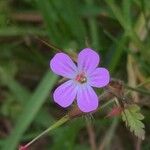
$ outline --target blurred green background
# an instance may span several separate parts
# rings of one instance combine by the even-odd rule
[[[109,68],[112,77],[123,80],[127,84],[132,87],[136,87],[138,85],[148,81],[150,78],[150,0],[56,0],[0,0],[0,150],[15,150],[20,143],[27,143],[37,135],[65,114],[67,112],[53,103],[52,92],[58,85],[58,78],[49,70],[49,61],[54,55],[56,51],[44,44],[41,39],[71,54],[76,53],[88,45],[97,51],[101,57],[101,65]],[[79,118],[69,122],[63,126],[53,131],[47,136],[41,139],[30,148],[33,150],[103,150],[150,150],[150,99],[149,95],[150,84],[144,84],[140,90],[142,92],[132,92],[133,100],[142,107],[142,112],[145,117],[144,124],[145,122],[146,137],[144,141],[138,140],[125,126],[121,119],[111,118],[105,118],[106,110],[102,112],[98,112],[94,115],[94,119],[90,119],[91,124],[87,123],[84,117]]]

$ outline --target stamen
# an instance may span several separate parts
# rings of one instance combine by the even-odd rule
[[[78,74],[75,79],[77,81],[80,83],[84,83],[88,80],[87,79],[84,73],[80,73],[82,74]]]

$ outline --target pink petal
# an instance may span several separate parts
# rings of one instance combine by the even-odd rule
[[[57,53],[52,59],[50,62],[50,67],[54,73],[57,73],[55,74],[60,75],[64,77],[70,78],[74,78],[75,74],[76,74],[77,68],[76,66],[68,55],[64,53]]]
[[[81,111],[86,112],[90,112],[96,110],[98,106],[98,97],[94,91],[92,87],[91,87],[87,84],[83,85],[81,85],[78,90],[77,97],[77,101],[78,107],[79,107]]]
[[[84,49],[79,53],[78,58],[78,65],[79,71],[84,71],[88,73],[92,72],[98,65],[100,60],[99,55],[93,50],[89,48],[86,48]]]
[[[55,90],[53,95],[54,99],[55,102],[61,106],[65,108],[66,107],[67,107],[72,104],[72,103],[75,98],[77,93],[76,91],[76,87],[75,83],[71,80],[70,80],[66,82],[61,85]]]
[[[100,87],[98,88],[103,87],[105,86],[109,83],[110,79],[109,71],[107,69],[103,68],[97,68],[90,74],[89,79],[89,84],[94,87]]]

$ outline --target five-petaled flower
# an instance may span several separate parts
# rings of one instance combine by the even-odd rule
[[[96,93],[94,91],[92,87],[95,87],[100,88],[106,86],[109,82],[110,78],[109,71],[106,69],[101,67],[97,67],[99,63],[100,59],[99,55],[93,50],[89,48],[84,48],[79,54],[77,60],[77,67],[68,55],[64,53],[58,53],[54,56],[50,62],[50,67],[54,73],[55,73],[68,79],[70,79],[64,83],[57,88],[54,92],[53,97],[55,102],[64,108],[69,106],[73,103],[74,99],[77,99],[77,104],[80,110],[84,112],[90,112],[96,110],[98,106],[98,97]]]

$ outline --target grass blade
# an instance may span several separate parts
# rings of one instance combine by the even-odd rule
[[[9,138],[6,141],[3,146],[2,150],[16,150],[17,145],[18,145],[23,134],[26,130],[30,124],[33,120],[36,115],[45,101],[47,97],[48,96],[50,91],[55,83],[57,79],[57,77],[51,73],[49,71],[44,77],[35,91],[31,97],[27,102],[26,107],[25,105],[24,110],[18,119],[17,123],[16,121],[16,126],[13,131]]]

